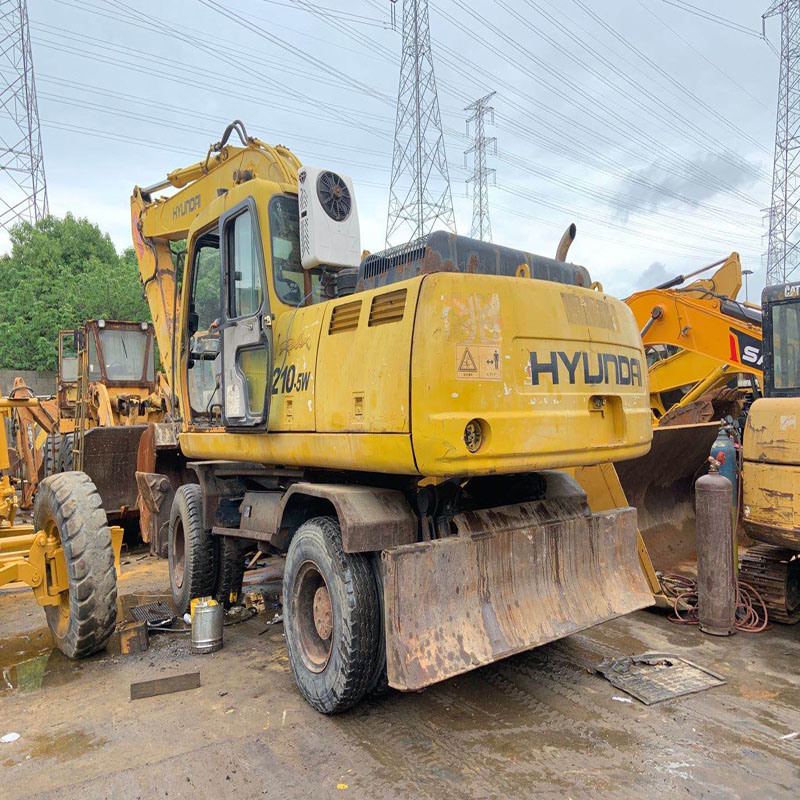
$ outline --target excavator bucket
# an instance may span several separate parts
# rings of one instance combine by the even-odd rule
[[[583,494],[580,499],[569,497],[462,512],[453,517],[456,535],[430,541],[401,546],[382,552],[388,681],[399,690],[415,690],[653,604],[653,598],[637,561],[636,511],[628,508],[600,514],[590,514]]]
[[[615,465],[628,504],[637,508],[639,529],[655,570],[665,573],[696,571],[696,545],[694,497],[694,482],[706,465],[714,441],[719,431],[719,422],[699,423],[655,428],[651,448],[647,455]],[[594,507],[590,492],[590,505]]]
[[[147,425],[134,426],[94,427],[84,433],[84,450],[83,463],[84,469],[96,486],[103,502],[103,506],[108,516],[112,520],[137,512],[137,498],[138,492],[136,480],[137,455],[139,440]]]

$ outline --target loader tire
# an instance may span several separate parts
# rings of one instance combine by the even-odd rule
[[[58,472],[65,472],[72,471],[74,466],[74,433],[62,434],[59,448],[58,463]]]
[[[189,611],[191,598],[211,596],[214,589],[215,565],[213,542],[211,532],[203,528],[202,501],[202,491],[198,484],[185,484],[176,491],[170,514],[168,542],[168,561],[172,599],[177,611],[182,615]]]
[[[373,681],[380,637],[380,612],[375,580],[367,555],[344,553],[339,523],[332,517],[316,517],[297,528],[289,547],[283,576],[284,629],[291,668],[300,692],[316,711],[327,714],[342,712],[358,703],[370,689]]]
[[[45,445],[43,462],[45,478],[58,472],[58,463],[60,454],[60,450],[62,435],[58,432],[53,432],[47,435]]]
[[[218,538],[218,569],[214,597],[226,610],[240,601],[245,567],[244,559],[246,547],[250,544],[247,540],[242,541],[234,537],[224,536]]]
[[[98,492],[90,478],[83,472],[66,472],[45,478],[39,485],[34,506],[34,528],[59,536],[65,560],[69,588],[62,593],[60,605],[45,607],[47,622],[56,645],[69,658],[77,659],[91,655],[104,647],[114,630],[117,616],[117,583],[111,534]]]

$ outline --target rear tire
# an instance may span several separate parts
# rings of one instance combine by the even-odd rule
[[[234,537],[225,536],[219,537],[218,556],[219,567],[214,594],[215,598],[226,610],[240,601],[245,567],[244,560],[246,548],[250,543],[246,540],[240,540]]]
[[[388,692],[389,688],[386,657],[383,582],[383,574],[381,556],[381,552],[375,552],[368,555],[376,586],[376,590],[379,603],[379,638],[377,654],[374,662],[372,675],[367,692],[367,698],[379,698]]]
[[[74,445],[75,433],[62,434],[59,448],[58,463],[58,472],[64,472],[73,471],[74,467]]]
[[[187,484],[180,487],[175,494],[170,514],[168,544],[168,559],[172,599],[177,611],[182,615],[189,611],[191,598],[211,596],[214,589],[214,558],[212,534],[202,526],[202,491],[198,484]]]
[[[306,522],[297,530],[289,546],[283,578],[284,628],[291,668],[300,691],[312,707],[325,715],[341,712],[357,704],[372,686],[375,676],[375,663],[378,656],[380,612],[375,580],[367,555],[344,553],[338,521],[330,517],[317,517]]]
[[[44,474],[43,478],[58,473],[58,465],[60,454],[60,449],[62,436],[59,432],[55,431],[47,435],[46,439],[43,460]]]
[[[117,585],[111,534],[98,492],[90,478],[83,472],[67,472],[45,478],[39,485],[34,506],[34,528],[58,534],[66,563],[69,589],[63,593],[60,606],[45,606],[47,622],[57,646],[68,658],[83,658],[103,648],[114,630],[117,616]]]

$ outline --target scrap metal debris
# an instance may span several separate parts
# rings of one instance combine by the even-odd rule
[[[193,689],[200,687],[200,672],[192,672],[168,677],[130,684],[130,699],[133,700]]]
[[[176,614],[173,608],[164,600],[158,601],[132,607],[129,612],[135,621],[148,623],[150,625],[163,625],[170,622],[175,618]]]
[[[721,676],[703,667],[673,654],[657,653],[646,653],[642,655],[603,660],[593,671],[602,675],[614,686],[648,705],[688,694],[699,692],[725,684],[726,680]]]

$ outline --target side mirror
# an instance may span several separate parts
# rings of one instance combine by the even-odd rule
[[[188,333],[189,337],[193,336],[198,330],[199,326],[199,316],[197,312],[189,311],[187,319],[187,325]]]

